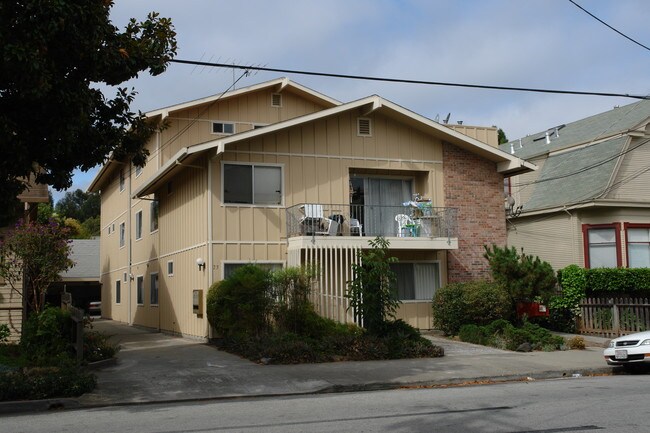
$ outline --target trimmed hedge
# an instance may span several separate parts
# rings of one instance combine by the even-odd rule
[[[495,347],[501,349],[515,351],[522,343],[529,343],[533,350],[537,350],[552,351],[561,349],[564,345],[563,338],[552,334],[547,330],[535,324],[528,322],[524,323],[523,327],[518,328],[505,320],[497,320],[486,326],[478,326],[471,324],[462,326],[459,333],[459,340],[466,342]]]
[[[596,268],[585,270],[587,283],[586,291],[588,295],[627,294],[630,295],[650,295],[650,268]]]

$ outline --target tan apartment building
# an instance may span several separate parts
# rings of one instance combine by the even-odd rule
[[[166,122],[168,127],[151,139],[149,162],[141,171],[127,162],[111,161],[103,167],[89,189],[102,192],[101,272],[103,317],[204,339],[210,334],[204,307],[208,287],[249,261],[272,268],[314,263],[320,270],[314,301],[321,314],[344,322],[353,320],[343,295],[357,251],[368,247],[368,240],[380,235],[389,239],[391,253],[401,260],[395,267],[402,304],[398,315],[418,328],[431,328],[430,302],[436,288],[448,282],[487,276],[487,265],[482,257],[484,244],[505,244],[506,236],[502,189],[504,176],[530,171],[534,166],[497,148],[495,129],[458,126],[466,135],[449,126],[442,125],[375,95],[344,104],[284,78],[147,113],[151,122]]]
[[[515,176],[507,180],[506,187],[514,213],[508,219],[508,243],[548,262],[557,270],[574,263],[585,268],[602,267],[650,267],[650,100],[643,100],[638,102],[555,127],[505,144],[501,148],[538,166],[539,170]]]

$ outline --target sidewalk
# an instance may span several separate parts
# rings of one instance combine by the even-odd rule
[[[93,392],[74,399],[65,399],[37,402],[24,402],[22,407],[12,408],[10,403],[0,404],[0,413],[27,410],[44,410],[51,406],[72,408],[231,398],[388,389],[413,386],[430,386],[477,382],[544,379],[609,373],[613,370],[606,365],[602,355],[602,347],[590,347],[582,351],[540,352],[518,353],[453,341],[434,336],[426,336],[446,350],[443,358],[290,365],[261,365],[218,350],[214,347],[197,341],[155,333],[106,320],[97,320],[94,328],[110,335],[122,346],[116,363],[97,370],[98,386]]]

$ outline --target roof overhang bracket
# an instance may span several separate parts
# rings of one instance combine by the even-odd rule
[[[382,104],[380,98],[376,97],[377,98],[373,98],[372,102],[361,107],[360,106],[361,115],[364,116],[368,116],[374,112],[375,111],[382,107]]]

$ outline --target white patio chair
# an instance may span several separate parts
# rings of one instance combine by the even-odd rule
[[[350,231],[350,235],[358,234],[358,236],[363,236],[362,228],[362,224],[360,223],[358,219],[352,218],[351,217],[349,223]]]
[[[395,220],[398,224],[397,236],[400,237],[406,237],[403,230],[407,224],[409,224],[414,225],[414,221],[407,215],[403,214],[398,214],[395,216]],[[414,236],[413,232],[409,231],[409,235],[406,236],[408,237]]]

